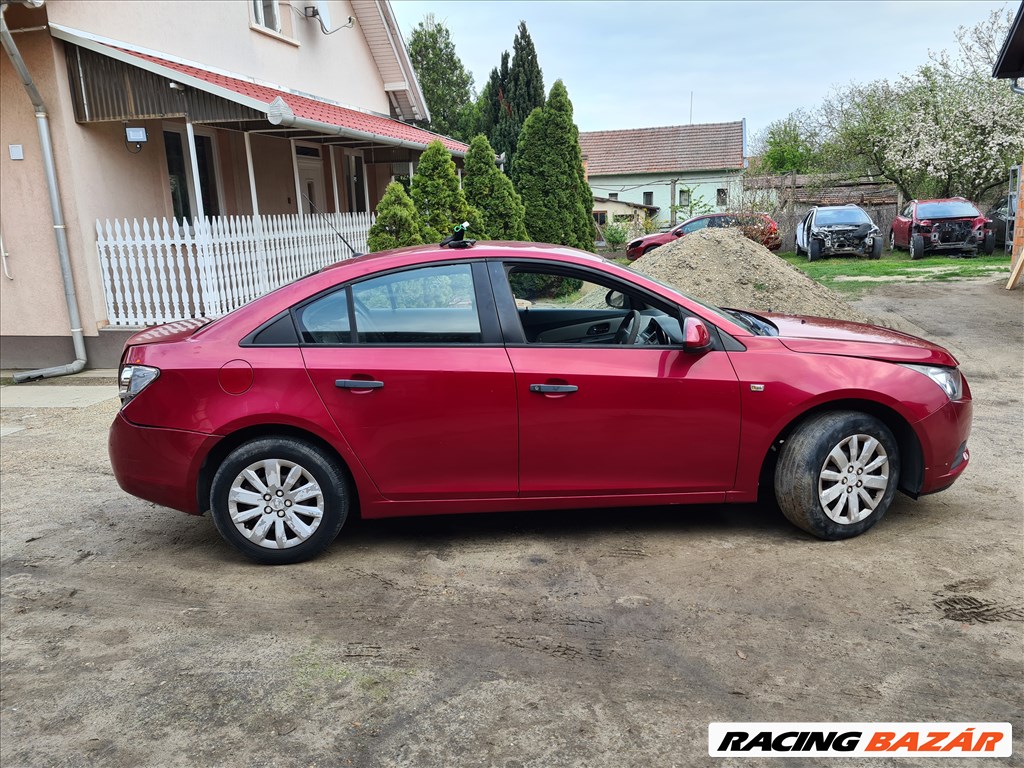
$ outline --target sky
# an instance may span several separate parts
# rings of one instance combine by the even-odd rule
[[[986,18],[992,9],[1017,8],[1017,3],[968,0],[849,2],[822,0],[815,2],[585,2],[475,0],[470,2],[391,0],[405,38],[428,12],[446,23],[463,64],[472,72],[477,90],[482,88],[504,49],[510,51],[519,21],[524,20],[536,47],[546,90],[559,78],[566,84],[580,131],[587,131],[685,124],[691,122],[727,122],[746,118],[750,141],[771,122],[799,108],[813,109],[837,86],[883,78],[893,79],[928,61],[928,50],[955,49],[957,26],[972,26]]]

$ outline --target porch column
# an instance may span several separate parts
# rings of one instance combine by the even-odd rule
[[[244,134],[244,140],[249,181],[252,209],[253,216],[259,216],[258,202],[254,172],[250,133],[247,130]]]
[[[373,212],[370,205],[369,188],[369,180],[368,167],[365,160],[365,153],[362,157],[363,183],[364,188],[365,208],[367,213],[369,214]]]
[[[193,123],[186,117],[186,129],[196,207],[197,225],[195,229],[195,237],[197,245],[197,259],[199,263],[199,277],[202,308],[201,312],[206,315],[224,313],[225,309],[222,305],[213,267],[210,240],[210,232],[203,203]]]
[[[410,160],[408,163],[408,173],[411,183],[411,180],[414,174],[414,165],[413,161]]]
[[[251,137],[247,130],[244,134],[244,140],[249,181],[253,219],[258,270],[262,293],[271,290],[267,269],[268,269],[262,222],[259,212],[258,202],[251,145]]]
[[[334,145],[328,145],[329,151],[329,160],[331,167],[331,173],[334,202],[334,209],[336,213],[340,213],[340,201],[338,183],[335,150]]]
[[[198,218],[205,220],[205,216],[197,157],[197,150],[195,140],[195,136],[192,122],[186,119],[186,129],[195,199],[197,211],[196,212]]]
[[[301,204],[302,197],[302,193],[299,174],[299,170],[297,161],[296,144],[295,140],[291,138],[290,142],[293,170],[294,180],[295,196],[297,207],[297,212],[300,218],[304,215],[303,208]]]

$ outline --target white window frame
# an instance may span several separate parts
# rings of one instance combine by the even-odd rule
[[[197,216],[198,206],[195,197],[195,180],[193,175],[191,151],[185,124],[172,122],[162,122],[162,132],[172,132],[180,135],[185,163],[189,203],[193,218]],[[211,145],[213,152],[213,167],[212,171],[216,188],[219,215],[223,217],[225,209],[224,187],[220,169],[220,160],[218,143],[215,129],[204,126],[193,124],[193,131],[196,136],[202,135],[212,139]],[[205,211],[207,218],[213,218],[211,212]],[[167,171],[165,158],[164,173]]]
[[[263,5],[264,0],[252,0],[252,9],[254,21],[256,25],[280,34],[282,30],[280,16],[280,0],[270,0],[271,7],[273,12],[272,24],[268,24],[265,17]]]

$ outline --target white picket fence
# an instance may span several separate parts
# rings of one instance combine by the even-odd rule
[[[210,217],[189,222],[163,219],[96,221],[97,249],[102,273],[108,321],[114,327],[143,327],[185,318],[220,316],[279,286],[353,255],[338,233],[358,252],[368,252],[366,238],[374,219],[373,213],[335,213],[322,215],[236,216]]]

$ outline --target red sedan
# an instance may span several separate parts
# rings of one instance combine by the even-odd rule
[[[962,198],[911,200],[894,219],[889,234],[890,251],[894,251],[898,248],[908,249],[911,259],[916,260],[930,254],[947,253],[974,255],[980,252],[990,256],[994,251],[995,239],[992,229],[992,220],[985,217],[974,204]]]
[[[143,499],[197,515],[209,509],[224,539],[260,563],[289,563],[311,558],[329,545],[356,509],[365,518],[443,513],[756,501],[761,481],[772,487],[787,518],[821,539],[840,539],[863,533],[884,515],[898,489],[914,497],[948,488],[967,466],[971,393],[950,352],[921,339],[868,325],[713,308],[628,269],[571,248],[521,243],[480,243],[458,251],[429,245],[351,259],[287,285],[216,321],[185,321],[144,331],[126,343],[120,374],[122,407],[111,428],[108,450],[120,487]],[[565,279],[577,293],[563,298]]]
[[[769,215],[761,213],[747,214],[725,213],[714,213],[690,218],[666,232],[649,234],[631,241],[627,245],[626,255],[629,260],[634,260],[656,248],[704,228],[724,228],[735,227],[741,229],[744,235],[772,250],[777,250],[782,246],[777,224]]]

